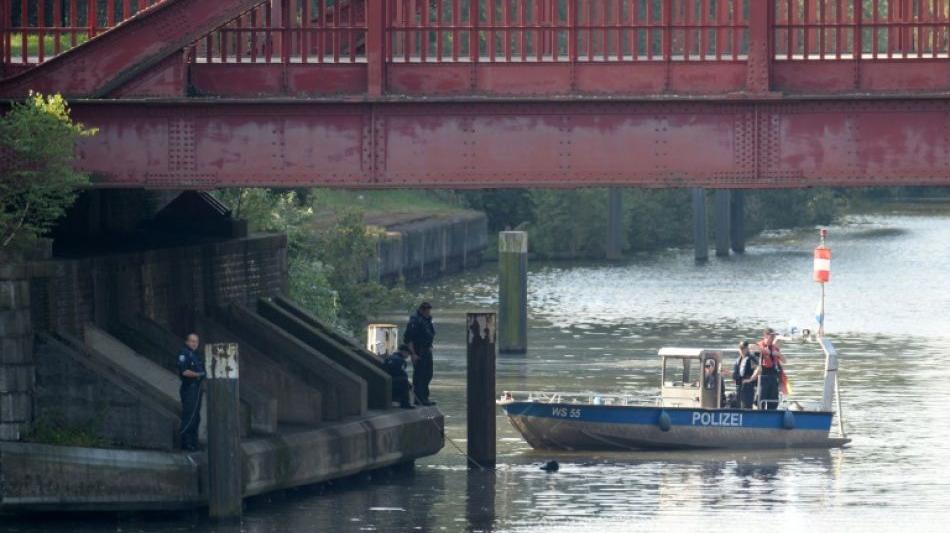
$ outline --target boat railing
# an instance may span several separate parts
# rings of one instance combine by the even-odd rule
[[[655,395],[609,394],[604,394],[592,392],[530,391],[503,391],[497,403],[502,404],[515,402],[560,403],[595,405],[616,405],[620,406],[652,404],[658,404],[660,397]]]

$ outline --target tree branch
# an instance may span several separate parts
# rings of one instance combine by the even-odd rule
[[[7,247],[17,233],[22,227],[25,222],[25,220],[30,209],[30,202],[28,199],[18,222],[13,228],[8,236],[3,240],[2,247]]]

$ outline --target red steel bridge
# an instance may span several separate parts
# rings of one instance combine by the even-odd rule
[[[80,162],[102,187],[209,188],[224,186],[461,187],[618,185],[735,188],[891,185],[950,185],[950,0],[0,0],[0,98],[19,99],[32,90],[68,95],[76,117],[101,131],[80,145]]]

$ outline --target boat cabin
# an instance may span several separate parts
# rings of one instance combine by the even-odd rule
[[[711,349],[664,347],[659,352],[662,361],[661,402],[663,406],[678,407],[720,408],[725,402],[725,391],[723,377],[723,361],[734,361],[738,356],[738,349]]]

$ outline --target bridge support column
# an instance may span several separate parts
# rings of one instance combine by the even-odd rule
[[[623,213],[622,188],[612,187],[608,189],[608,209],[607,232],[606,255],[606,260],[621,260],[623,253]]]
[[[726,189],[717,189],[715,192],[715,235],[716,255],[720,257],[729,256],[730,252],[731,226],[731,210],[730,206],[731,202],[730,191]]]
[[[705,189],[701,188],[691,188],[693,209],[693,225],[694,243],[695,259],[698,263],[708,261],[707,219],[706,218]]]
[[[500,352],[525,353],[527,348],[526,332],[527,328],[527,261],[528,239],[527,233],[522,231],[504,231],[499,233],[499,300]]]
[[[467,314],[467,446],[470,468],[494,468],[496,460],[495,372],[496,364],[496,314],[489,312]]]
[[[238,345],[234,343],[205,345],[205,363],[207,374],[208,484],[209,517],[214,520],[230,521],[239,519],[242,514],[242,462],[240,440],[239,368]]]
[[[731,243],[732,251],[736,253],[744,253],[745,249],[744,205],[744,191],[736,189],[731,191],[732,196],[730,206],[730,223]]]

